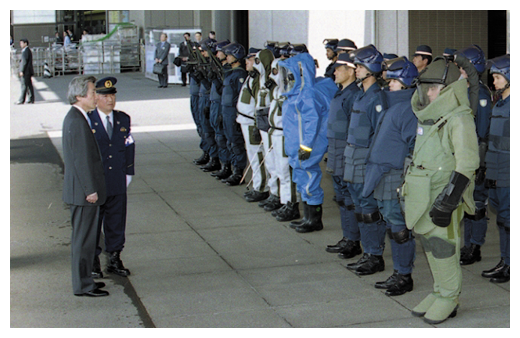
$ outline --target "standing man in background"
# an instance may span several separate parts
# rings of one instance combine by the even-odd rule
[[[162,33],[160,38],[161,42],[156,45],[155,55],[154,57],[156,63],[160,63],[162,66],[162,73],[158,74],[159,84],[158,88],[167,88],[168,84],[168,74],[167,70],[168,62],[168,56],[170,49],[170,43],[167,42],[167,33]]]
[[[87,112],[95,108],[95,76],[78,76],[73,79],[69,85],[68,94],[69,101],[72,106],[63,122],[62,137],[64,169],[63,201],[70,205],[72,230],[71,243],[72,286],[74,295],[96,297],[110,295],[107,291],[101,289],[105,283],[95,283],[91,275],[96,245],[96,232],[100,205],[104,204],[106,199],[106,189],[102,158],[87,116]]]
[[[19,74],[21,82],[21,95],[19,99],[15,104],[19,105],[24,103],[25,101],[26,94],[28,94],[28,103],[30,104],[34,103],[34,91],[32,83],[32,77],[34,74],[32,59],[32,52],[28,46],[29,44],[28,40],[24,38],[20,40],[20,46],[22,49],[21,61],[19,69]]]

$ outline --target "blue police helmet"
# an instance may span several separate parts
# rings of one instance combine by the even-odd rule
[[[388,79],[395,79],[402,83],[406,88],[411,87],[414,81],[418,76],[418,71],[415,65],[404,56],[400,57],[389,60],[383,62],[383,70],[387,70],[386,77]]]
[[[281,56],[289,57],[290,55],[289,53],[291,44],[289,43],[291,42],[288,42],[284,43],[280,43],[278,44],[280,49],[279,51]]]
[[[329,48],[336,53],[339,40],[337,39],[324,39],[323,41],[323,45],[324,43],[326,49]]]
[[[210,52],[214,52],[215,50],[215,40],[208,38],[202,41],[201,42],[201,49]]]
[[[273,54],[275,58],[279,58],[281,56],[280,53],[280,48],[277,41],[266,41],[265,45],[264,43],[265,48],[270,50]]]
[[[359,64],[363,66],[373,73],[378,73],[382,72],[382,62],[384,61],[383,56],[376,48],[374,45],[371,44],[369,45],[353,51],[348,54],[354,59],[354,64]]]
[[[467,58],[473,65],[479,74],[483,73],[485,69],[486,65],[486,61],[484,53],[482,49],[478,45],[474,44],[473,45],[457,51],[455,54],[460,54]]]
[[[231,55],[235,57],[238,60],[243,59],[246,55],[246,51],[244,47],[241,44],[237,43],[230,43],[223,48],[223,52],[227,55]]]
[[[230,43],[229,39],[225,39],[227,40],[218,41],[220,42],[215,43],[215,50],[218,51],[222,51],[224,46],[229,45],[227,44],[231,44]]]
[[[490,74],[492,74],[496,73],[501,74],[506,78],[509,83],[510,81],[510,56],[511,55],[508,54],[498,57],[492,59],[487,62],[487,66],[490,70]]]

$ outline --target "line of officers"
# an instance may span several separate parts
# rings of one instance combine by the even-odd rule
[[[509,54],[487,61],[482,50],[477,44],[460,50],[446,49],[444,55],[434,58],[430,46],[418,46],[412,60],[392,54],[382,54],[373,44],[359,48],[349,39],[326,39],[324,43],[330,63],[323,77],[316,77],[316,63],[304,44],[267,41],[262,49],[250,48],[249,54],[241,44],[207,39],[196,46],[206,58],[212,52],[223,65],[223,77],[217,76],[211,69],[194,65],[190,66],[191,111],[200,137],[201,157],[193,161],[203,171],[230,186],[242,184],[246,175],[250,170],[252,188],[243,194],[247,202],[255,202],[280,222],[292,221],[289,226],[300,233],[323,230],[322,207],[324,194],[320,184],[322,173],[319,165],[327,152],[326,172],[331,175],[341,219],[342,239],[325,249],[343,259],[361,256],[358,261],[347,265],[348,269],[360,276],[373,274],[384,270],[385,235],[390,239],[394,273],[374,285],[390,296],[397,296],[413,290],[412,272],[416,255],[415,237],[420,238],[434,279],[433,292],[412,310],[412,314],[434,324],[456,316],[462,281],[461,265],[479,262],[487,227],[487,202],[496,209],[500,240],[501,260],[495,267],[481,273],[493,283],[508,282],[510,274],[509,247]],[[494,100],[490,90],[480,79],[487,67],[491,71],[496,91]],[[464,245],[461,249],[459,224],[464,221]],[[303,216],[300,220],[299,204],[303,204]]]

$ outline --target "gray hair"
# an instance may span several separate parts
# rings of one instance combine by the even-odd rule
[[[68,100],[71,105],[77,102],[77,96],[82,97],[87,96],[88,88],[88,83],[90,82],[95,84],[97,79],[93,76],[78,76],[74,78],[69,84],[68,91]]]

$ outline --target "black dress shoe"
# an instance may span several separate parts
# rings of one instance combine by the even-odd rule
[[[505,263],[505,262],[504,258],[501,258],[501,259],[497,265],[491,269],[487,270],[484,270],[481,275],[486,278],[492,278],[498,275],[499,275],[499,271],[504,267]]]
[[[30,102],[26,102],[29,104],[34,104],[34,101],[28,101]]]
[[[403,275],[398,273],[397,278],[397,279],[395,283],[389,287],[385,293],[385,295],[390,296],[397,296],[413,290],[413,279],[411,278],[411,274]]]
[[[348,239],[344,237],[342,239],[335,244],[331,245],[327,245],[326,250],[327,252],[332,253],[337,253],[341,251],[341,249],[345,247],[347,243]]]
[[[199,168],[204,172],[209,172],[216,171],[221,169],[221,165],[219,160],[216,156],[215,158],[210,158],[210,161],[206,164],[200,167]]]
[[[82,297],[80,296],[97,297],[108,296],[110,292],[97,288],[90,291],[80,294],[75,294],[75,296]]]
[[[106,286],[107,285],[103,282],[95,282],[96,288],[99,289],[100,289]]]
[[[347,259],[352,258],[360,254],[362,254],[362,249],[360,243],[360,241],[356,241],[348,240],[346,246],[340,250],[339,254],[338,252],[338,257],[342,259]]]
[[[398,274],[397,270],[394,270],[392,275],[384,281],[376,282],[374,286],[378,289],[388,289],[391,285],[395,284],[397,280]]]
[[[461,250],[462,253],[460,259],[460,264],[463,265],[468,265],[481,261],[481,256],[480,245],[477,245],[472,243],[469,247],[466,247]]]
[[[495,283],[504,283],[510,281],[510,266],[506,264],[507,265],[504,265],[497,275],[490,279],[490,282]]]

